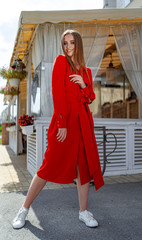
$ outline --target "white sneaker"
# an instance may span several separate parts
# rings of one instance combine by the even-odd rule
[[[91,227],[97,227],[98,226],[98,222],[95,220],[92,213],[86,210],[84,211],[79,211],[79,220],[80,220],[86,224],[86,226]]]
[[[14,229],[18,229],[23,227],[25,224],[25,219],[28,213],[29,209],[26,208],[22,206],[19,211],[17,215],[14,219],[12,225]]]

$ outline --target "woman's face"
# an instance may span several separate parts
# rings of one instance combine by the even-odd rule
[[[74,51],[75,47],[75,43],[74,36],[71,34],[67,34],[66,36],[65,34],[64,41],[64,52],[73,60]]]

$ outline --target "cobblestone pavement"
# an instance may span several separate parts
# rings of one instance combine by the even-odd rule
[[[32,178],[32,177],[28,172],[26,168],[26,154],[22,154],[18,156],[16,156],[9,146],[6,146],[0,145],[0,193],[7,192],[12,192],[27,191],[30,185]],[[142,174],[134,174],[132,175],[125,175],[108,177],[104,177],[105,183],[106,184],[124,183],[131,182],[138,182],[142,180]],[[75,184],[57,184],[49,182],[47,182],[46,187],[45,185],[44,189],[57,189],[62,188],[75,187]]]

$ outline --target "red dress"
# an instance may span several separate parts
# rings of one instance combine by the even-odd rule
[[[92,77],[91,70],[87,68],[89,79],[83,67],[81,69],[77,74],[81,74],[82,72],[83,79],[87,86],[83,89],[80,88],[78,84],[71,82],[69,75],[74,74],[76,72],[71,72],[69,63],[66,57],[62,55],[58,55],[54,63],[52,75],[52,91],[53,95],[54,111],[48,131],[48,146],[44,156],[44,158],[41,168],[36,172],[39,177],[48,181],[65,184],[69,183],[73,183],[73,181],[77,176],[77,172],[76,167],[78,162],[81,184],[84,184],[88,182],[93,178],[96,190],[97,190],[104,185],[104,183],[101,171],[100,163],[94,131],[94,126],[92,116],[88,106],[95,98],[92,86]],[[56,137],[58,128],[67,128],[67,136],[64,142],[59,142]]]

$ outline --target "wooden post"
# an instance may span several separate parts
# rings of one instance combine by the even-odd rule
[[[138,115],[141,120],[142,118],[142,103],[139,99],[138,101]]]
[[[6,129],[6,123],[2,123],[2,145],[8,145],[9,143],[9,133]]]
[[[129,119],[130,113],[130,104],[131,103],[127,102],[127,119]]]

